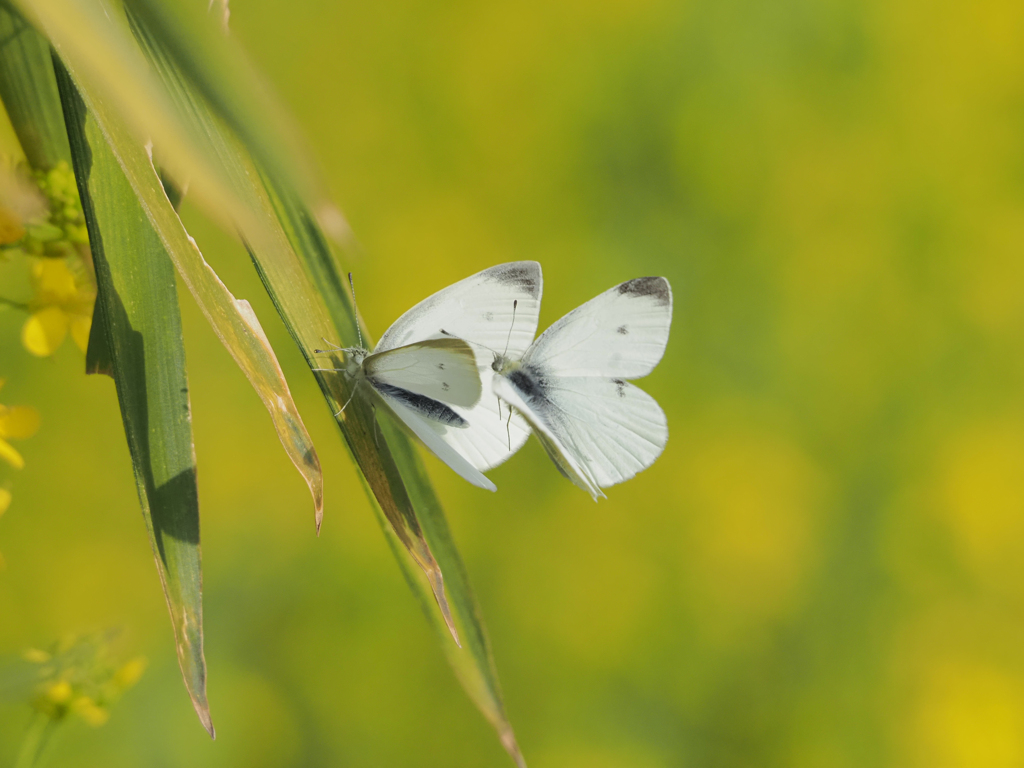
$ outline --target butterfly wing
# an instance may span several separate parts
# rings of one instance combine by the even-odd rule
[[[523,388],[515,376],[509,377],[499,375],[494,377],[492,384],[495,394],[525,417],[539,441],[562,475],[587,492],[595,499],[603,495],[595,480],[585,467],[579,453],[566,430],[562,429],[553,405],[545,398],[537,397],[529,386]]]
[[[667,420],[663,411],[652,397],[624,380],[595,377],[548,377],[529,370],[520,370],[507,377],[495,377],[495,392],[527,418],[548,454],[564,475],[596,498],[602,494],[600,489],[628,480],[653,463],[663,451],[668,437]]]
[[[542,290],[541,265],[530,260],[497,265],[462,280],[428,297],[402,315],[384,334],[375,348],[376,353],[416,342],[449,334],[498,353],[505,349],[507,340],[509,356],[518,359],[528,348],[536,334]],[[488,367],[492,358],[488,355]]]
[[[466,342],[454,337],[426,340],[367,356],[363,363],[364,374],[376,388],[381,385],[402,390],[447,404],[471,408],[479,402],[482,390],[475,353]]]
[[[663,278],[638,278],[612,288],[563,317],[542,334],[524,356],[521,365],[493,379],[492,390],[525,416],[560,472],[597,499],[601,489],[627,480],[656,461],[667,441],[667,421],[661,408],[651,397],[625,380],[648,374],[663,356],[671,324],[672,298],[669,282]]]
[[[548,328],[523,357],[523,363],[541,368],[557,376],[580,377],[600,376],[609,378],[630,379],[642,377],[650,373],[660,360],[667,344],[672,313],[672,294],[668,281],[661,277],[645,277],[625,282],[603,293],[572,311]]]
[[[496,491],[496,486],[445,440],[441,436],[445,431],[460,432],[468,426],[465,421],[442,403],[419,395],[409,397],[408,391],[374,384],[373,389],[385,405],[411,433],[417,437],[427,448],[459,475],[473,485],[492,491]]]
[[[525,353],[536,334],[543,283],[540,265],[532,260],[497,265],[471,276],[442,290],[421,302],[401,316],[382,337],[374,352],[380,353],[416,341],[449,335],[468,341],[475,355],[478,374],[485,394],[491,391],[493,354],[507,351],[509,358],[517,359]],[[529,425],[518,415],[512,415],[495,399],[485,395],[474,406],[453,404],[453,409],[469,423],[466,429],[451,430],[428,420],[422,428],[430,429],[479,470],[487,470],[503,462],[524,444],[530,433]]]

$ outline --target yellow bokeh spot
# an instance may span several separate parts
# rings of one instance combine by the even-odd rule
[[[58,705],[67,703],[71,699],[73,692],[70,683],[65,680],[61,680],[51,684],[46,690],[46,698],[51,702]]]
[[[2,459],[15,468],[21,470],[24,466],[24,460],[20,453],[12,446],[1,438],[0,440],[0,459]]]
[[[76,345],[83,353],[87,350],[91,326],[91,316],[87,315],[76,315],[71,318],[70,325],[70,331],[73,339]]]
[[[3,206],[0,206],[0,245],[7,245],[16,242],[25,236],[25,230],[18,215],[13,211]]]
[[[28,406],[8,407],[0,405],[0,438],[11,438],[22,439],[30,437],[39,429],[40,417],[36,409]]]
[[[1011,768],[1024,764],[1024,697],[1020,681],[993,667],[974,663],[943,663],[930,670],[917,712],[914,745],[918,765],[948,768]]]
[[[50,654],[40,649],[30,648],[23,652],[22,657],[27,661],[34,663],[40,664],[48,662],[52,658]]]
[[[90,698],[86,696],[80,696],[71,703],[71,710],[84,721],[88,724],[94,727],[99,727],[106,723],[109,718],[109,711],[98,705]]]
[[[12,494],[7,489],[0,488],[0,517],[4,514],[10,505],[12,498]]]
[[[67,334],[69,326],[69,319],[65,312],[57,307],[51,306],[40,310],[29,317],[22,329],[22,342],[26,349],[35,356],[45,357],[53,354],[63,341]]]
[[[124,691],[135,685],[142,675],[147,665],[147,660],[143,657],[138,657],[131,660],[118,669],[113,678],[113,683],[120,691]]]
[[[820,492],[818,472],[797,447],[775,436],[739,433],[729,436],[713,435],[692,445],[681,485],[683,502],[691,522],[684,553],[697,591],[726,615],[738,620],[762,619],[787,611],[810,562]]]
[[[53,258],[39,258],[34,260],[32,267],[32,276],[38,302],[47,304],[69,302],[73,300],[78,296],[79,290],[75,282],[74,276],[65,259]]]
[[[941,491],[943,505],[956,542],[969,562],[978,567],[1006,558],[1015,559],[1023,548],[1021,542],[1024,537],[1024,433],[1016,420],[1003,420],[994,424],[981,426],[955,437],[947,451],[941,474],[942,480]]]

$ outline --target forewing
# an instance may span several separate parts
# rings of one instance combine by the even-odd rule
[[[440,436],[442,430],[457,432],[463,429],[457,426],[446,426],[414,405],[402,400],[390,393],[375,386],[374,390],[380,399],[408,430],[412,432],[428,449],[460,476],[475,486],[494,491],[497,487],[478,470],[461,454]]]
[[[662,357],[667,343],[672,315],[672,295],[668,280],[660,277],[645,277],[625,282],[603,293],[572,311],[548,328],[537,340],[523,358],[523,362],[545,370],[559,377],[596,377],[629,379],[642,377],[650,373]]]
[[[466,342],[454,337],[427,340],[369,355],[363,363],[363,369],[370,382],[379,388],[380,384],[446,403],[470,408],[479,402],[482,388],[476,355]]]
[[[507,346],[509,358],[518,359],[528,348],[536,335],[542,290],[542,277],[540,265],[532,260],[497,265],[458,282],[432,295],[403,314],[382,336],[375,350],[381,352],[412,343],[449,334],[485,348],[476,350],[481,363],[489,365],[492,359],[491,352],[503,352]]]

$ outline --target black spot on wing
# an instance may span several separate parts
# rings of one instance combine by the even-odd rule
[[[449,426],[463,428],[468,426],[468,422],[443,403],[428,397],[411,392],[402,388],[376,381],[371,379],[372,385],[381,393],[391,397],[414,410],[421,415],[425,417]]]
[[[503,284],[516,286],[522,289],[531,296],[536,297],[539,293],[539,279],[540,275],[539,266],[534,262],[514,262],[494,267],[487,271],[489,277]]]
[[[625,389],[626,385],[624,381],[619,379],[614,379],[613,381],[616,386],[616,390],[617,394],[620,398],[625,398],[626,394],[626,390]]]
[[[617,333],[621,335],[627,335],[629,332],[626,324],[623,325],[619,326],[617,329]]]
[[[619,294],[640,297],[652,296],[663,306],[671,304],[671,292],[668,281],[662,277],[642,277],[622,283],[618,287]]]

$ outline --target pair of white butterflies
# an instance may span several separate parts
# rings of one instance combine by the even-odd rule
[[[345,367],[318,370],[340,371],[355,380],[354,393],[364,381],[390,411],[437,456],[471,484],[494,491],[497,487],[481,473],[505,461],[523,445],[532,429],[562,474],[597,499],[603,488],[625,481],[653,463],[667,443],[667,418],[652,397],[625,381],[648,375],[662,358],[667,343],[672,313],[672,296],[668,280],[658,277],[639,278],[618,285],[567,314],[535,340],[542,289],[541,267],[537,262],[525,261],[494,266],[444,289],[409,309],[388,329],[372,352],[360,347],[333,350],[345,354]]]

